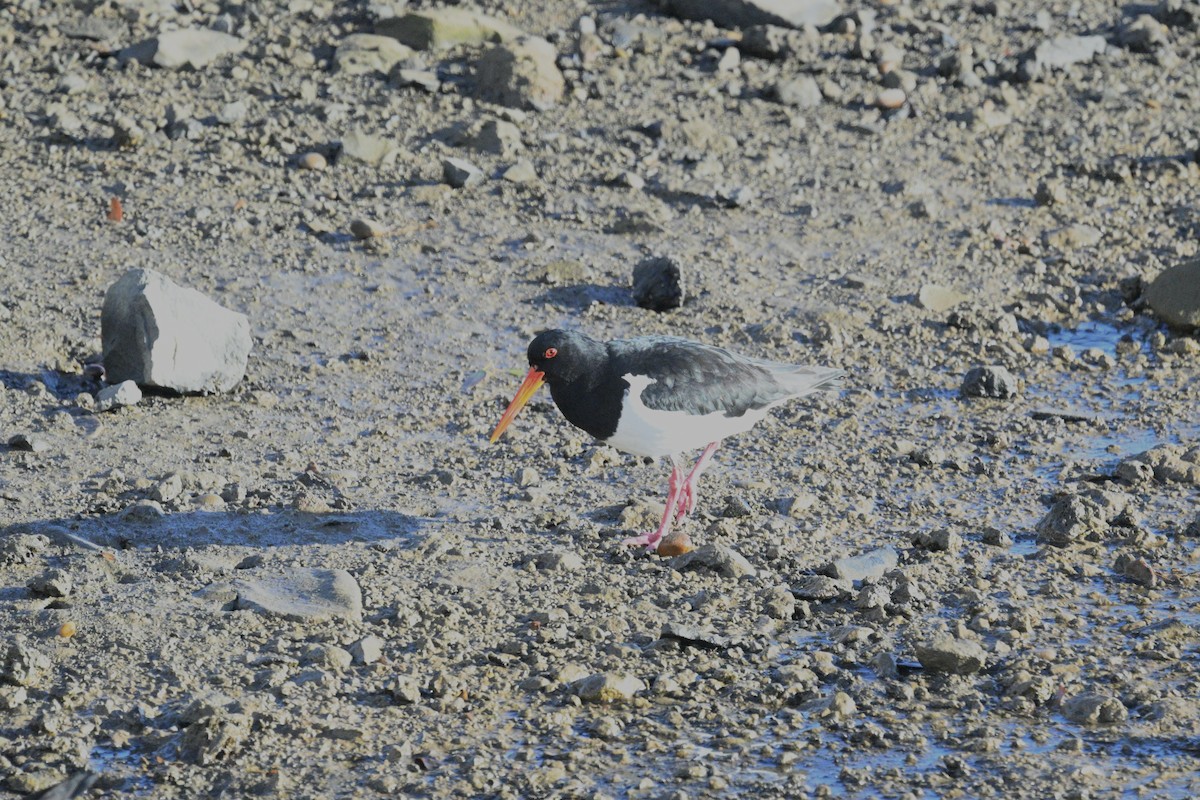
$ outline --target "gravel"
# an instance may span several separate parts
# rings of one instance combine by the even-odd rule
[[[777,18],[748,27],[682,17],[663,4],[588,6],[534,1],[452,6],[265,2],[0,7],[0,162],[11,213],[0,216],[0,444],[21,434],[45,449],[0,448],[0,739],[0,795],[36,794],[93,773],[95,796],[585,796],[993,796],[1194,796],[1196,545],[1198,343],[1191,328],[1166,323],[1154,282],[1195,259],[1198,13],[1180,0],[1127,9],[1109,3],[783,4],[828,15],[795,27]],[[524,349],[535,330],[567,326],[604,337],[682,335],[763,358],[846,369],[842,392],[776,409],[752,432],[725,443],[681,532],[686,562],[619,546],[661,496],[663,467],[616,454],[565,423],[543,391],[500,444],[486,439],[526,368]],[[130,270],[154,270],[247,319],[251,346],[240,382],[220,394],[147,390],[136,405],[107,413],[101,318],[105,290]],[[629,287],[633,265],[662,252],[686,267],[687,302],[661,315],[637,306]],[[238,50],[175,69],[152,65],[173,30],[234,36]],[[1021,393],[986,402],[958,393],[973,365],[1005,367]],[[408,15],[468,15],[465,39],[445,29],[404,43],[394,34]],[[466,157],[486,179],[461,192],[444,183],[442,162]],[[1082,58],[1060,66],[1043,44],[1095,36]],[[828,574],[841,559],[881,551],[886,565]],[[586,701],[573,687],[593,675],[604,702]],[[375,221],[387,235],[355,239],[352,221]],[[780,103],[777,88],[795,80],[800,104]],[[120,54],[156,40],[149,64]],[[904,93],[898,108],[879,108],[883,91]],[[527,64],[520,36],[542,41]]]

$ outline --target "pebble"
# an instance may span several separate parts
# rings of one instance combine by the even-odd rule
[[[532,162],[527,159],[520,159],[515,163],[506,169],[502,174],[502,178],[507,181],[512,183],[521,184],[531,183],[537,181],[539,176]]]
[[[670,562],[672,567],[679,572],[701,569],[710,571],[726,578],[736,579],[745,576],[755,576],[758,572],[743,556],[730,548],[720,544],[710,543],[675,558]]]
[[[1107,531],[1112,514],[1093,498],[1079,495],[1069,495],[1058,500],[1051,509],[1035,526],[1038,542],[1059,546],[1065,546],[1080,540],[1091,534],[1101,534]]]
[[[917,646],[916,653],[918,659],[924,668],[932,672],[959,674],[969,674],[980,671],[986,663],[986,652],[978,642],[957,638],[951,635],[944,634]]]
[[[310,647],[305,651],[301,660],[303,664],[334,672],[342,672],[349,669],[354,660],[350,651],[332,644],[317,644]]]
[[[127,47],[118,54],[121,64],[135,59],[146,65],[175,70],[185,67],[200,70],[225,56],[240,53],[246,48],[247,42],[233,35],[203,28],[184,28],[163,33],[152,39]]]
[[[959,534],[946,528],[942,528],[929,532],[919,532],[913,538],[914,544],[932,552],[946,552],[954,554],[960,551],[963,545],[963,539]]]
[[[410,676],[400,676],[395,679],[388,688],[388,692],[396,702],[405,705],[413,705],[419,703],[421,699],[421,693],[419,684],[416,679]]]
[[[370,133],[364,130],[357,128],[350,131],[341,141],[341,155],[349,159],[359,161],[374,166],[381,166],[396,154],[396,147],[390,139]]]
[[[349,651],[355,663],[369,665],[381,661],[383,654],[384,640],[378,636],[367,635],[352,644]]]
[[[318,171],[322,171],[326,169],[328,165],[326,157],[322,154],[314,151],[303,153],[297,160],[297,164],[299,168],[307,170]]]
[[[142,393],[135,380],[124,380],[119,383],[104,388],[97,392],[95,399],[95,410],[100,413],[117,408],[137,405],[142,400]]]
[[[143,385],[157,386],[181,392],[225,392],[238,384],[244,376],[252,344],[248,318],[243,314],[226,309],[196,290],[180,286],[154,270],[133,268],[107,289],[101,315],[103,361],[109,381],[114,383],[131,380]]]
[[[1102,234],[1098,229],[1092,226],[1079,224],[1067,226],[1046,232],[1043,236],[1044,243],[1048,246],[1065,252],[1069,252],[1080,248],[1093,246],[1099,244],[1102,239]]]
[[[968,296],[950,288],[936,284],[925,284],[920,287],[917,299],[922,307],[938,313],[947,311],[967,300]]]
[[[623,674],[607,672],[590,675],[573,683],[570,688],[571,692],[585,702],[594,703],[604,703],[627,702],[633,699],[635,694],[646,689],[644,682],[637,678]]]
[[[822,573],[833,578],[858,582],[865,580],[879,578],[898,565],[899,555],[895,548],[889,545],[855,556],[838,558],[821,568]]]
[[[1149,14],[1140,14],[1133,19],[1125,21],[1118,29],[1116,39],[1120,45],[1136,52],[1150,53],[1165,47],[1169,46],[1170,40],[1167,27]]]
[[[1062,707],[1064,717],[1076,724],[1092,726],[1102,724],[1112,724],[1127,721],[1128,711],[1118,698],[1100,693],[1085,693],[1065,700]]]
[[[792,592],[795,597],[802,600],[825,601],[849,595],[852,591],[853,585],[850,580],[834,578],[824,575],[812,575],[801,577],[792,587]]]
[[[987,366],[976,366],[967,372],[960,387],[960,394],[964,397],[975,397],[986,398],[1007,399],[1017,396],[1018,385],[1016,380],[1005,367],[994,365]]]
[[[473,163],[464,159],[450,157],[442,161],[443,178],[445,183],[456,189],[469,188],[483,183],[485,179],[483,172]]]
[[[1060,70],[1078,63],[1090,61],[1095,56],[1104,52],[1107,46],[1104,36],[1063,36],[1041,42],[1021,63],[1020,76],[1026,80],[1035,80],[1051,70]]]
[[[459,45],[479,46],[488,42],[513,40],[524,34],[520,29],[500,19],[466,8],[450,8],[416,10],[381,20],[375,25],[375,34],[390,37],[411,48],[418,50],[440,50]]]
[[[64,598],[70,595],[74,587],[73,581],[70,575],[60,570],[52,570],[30,580],[27,585],[30,592],[35,596],[56,598]]]
[[[42,437],[35,434],[31,434],[19,433],[12,436],[8,439],[8,446],[13,450],[37,453],[45,452],[50,449],[48,442]]]
[[[551,572],[557,571],[568,572],[574,572],[584,568],[584,561],[578,553],[571,551],[556,550],[537,555],[534,561],[539,570]]]
[[[22,687],[38,687],[51,670],[51,661],[47,656],[31,646],[19,640],[9,642],[0,663],[0,682]]]
[[[352,33],[341,40],[333,57],[333,65],[338,72],[348,75],[356,75],[372,73],[387,75],[395,64],[414,55],[414,50],[398,41],[395,37],[364,33]]]
[[[907,99],[905,91],[900,88],[889,88],[882,91],[877,96],[876,103],[881,109],[892,110],[898,109],[906,103]]]
[[[563,100],[565,81],[557,65],[557,51],[547,40],[534,36],[524,36],[514,41],[502,43],[491,48],[478,60],[475,87],[476,96],[485,101],[513,107],[541,111],[556,105]]]
[[[363,240],[384,237],[387,233],[387,229],[383,226],[375,221],[363,218],[354,218],[349,224],[349,230],[352,236],[358,240]]]
[[[815,78],[809,75],[801,75],[796,77],[785,79],[778,82],[772,87],[772,97],[782,105],[799,108],[815,108],[823,102],[824,98],[819,85]]]
[[[1035,202],[1040,206],[1047,207],[1065,204],[1069,199],[1065,183],[1060,179],[1047,179],[1039,182],[1034,195]]]
[[[702,21],[710,20],[722,28],[739,28],[755,25],[784,25],[796,28],[808,26],[823,28],[844,14],[844,8],[840,0],[788,0],[784,2],[777,0],[667,0],[666,7],[672,13],[683,18]]]
[[[512,123],[504,120],[490,119],[483,122],[466,141],[468,145],[479,152],[490,153],[509,158],[522,148],[522,142],[520,129]]]
[[[685,298],[681,265],[673,258],[666,256],[653,256],[640,261],[633,269],[633,299],[639,307],[658,312],[675,309],[683,305]]]

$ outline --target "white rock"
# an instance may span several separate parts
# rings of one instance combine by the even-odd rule
[[[209,29],[191,28],[166,32],[154,38],[121,50],[120,59],[122,63],[132,60],[167,69],[179,69],[186,66],[196,69],[201,69],[222,56],[243,52],[248,43],[236,36]]]
[[[96,410],[101,412],[110,410],[117,407],[136,405],[142,399],[142,392],[133,380],[125,380],[118,384],[109,386],[102,389],[96,394]]]
[[[235,386],[244,376],[251,343],[248,317],[224,308],[193,289],[181,287],[154,270],[136,269],[125,273],[106,293],[102,314],[103,359],[109,380],[114,382],[129,381],[185,392],[223,392]]]

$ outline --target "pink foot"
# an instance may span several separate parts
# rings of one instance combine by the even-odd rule
[[[653,552],[657,549],[658,545],[661,540],[661,536],[656,536],[658,531],[647,533],[634,537],[630,537],[623,540],[621,545],[632,547],[645,546],[648,552]]]

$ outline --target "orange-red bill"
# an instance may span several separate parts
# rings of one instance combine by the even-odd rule
[[[544,380],[544,373],[536,368],[531,368],[516,394],[502,416],[490,437],[490,443],[494,443],[515,418],[520,411],[543,384]]]

